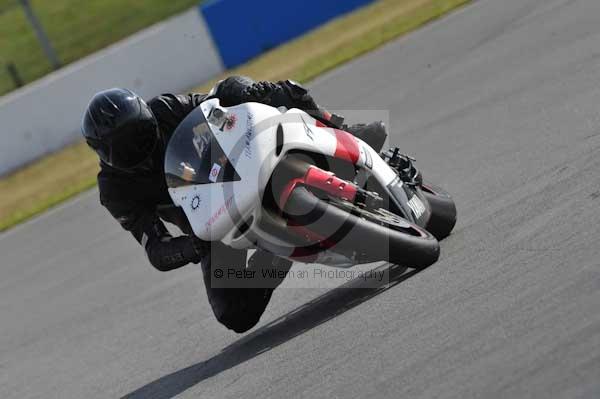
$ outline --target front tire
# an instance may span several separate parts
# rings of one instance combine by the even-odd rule
[[[361,263],[380,261],[388,261],[401,265],[421,269],[429,266],[438,260],[440,251],[439,243],[431,233],[384,209],[373,211],[361,208],[348,202],[335,200],[328,201],[317,197],[304,187],[298,187],[291,193],[284,210],[285,216],[295,225],[302,226],[317,234],[334,245],[332,249],[336,252],[355,258]]]

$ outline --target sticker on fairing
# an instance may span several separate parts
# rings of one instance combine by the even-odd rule
[[[418,219],[422,216],[426,209],[424,205],[418,196],[414,195],[407,203],[410,208],[413,212],[416,218]]]
[[[208,122],[218,127],[219,131],[230,130],[235,127],[237,120],[237,116],[234,114],[220,108],[216,107],[212,108],[207,118]]]
[[[191,204],[190,203],[192,210],[197,210],[202,202],[200,197],[199,195],[195,195],[192,199]]]
[[[305,121],[302,117],[300,117],[303,123],[304,127],[305,135],[312,141],[314,141],[313,134],[312,130],[310,129]]]
[[[209,174],[209,181],[213,182],[213,183],[217,181],[219,174],[221,170],[221,166],[219,164],[215,163],[212,167]]]

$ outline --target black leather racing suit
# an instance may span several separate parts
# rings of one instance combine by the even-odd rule
[[[231,106],[250,101],[262,102],[277,107],[281,106],[301,108],[308,111],[316,117],[332,125],[342,123],[317,106],[305,90],[292,82],[255,82],[248,78],[233,76],[220,82],[207,94],[191,94],[185,95],[163,94],[147,102],[158,122],[162,142],[159,150],[155,152],[155,169],[151,172],[128,173],[113,168],[102,162],[98,180],[101,202],[118,221],[125,230],[130,231],[137,241],[143,246],[152,265],[161,272],[178,268],[191,262],[196,263],[201,262],[209,301],[218,320],[229,328],[239,332],[246,331],[257,323],[270,298],[272,289],[258,288],[215,288],[211,286],[211,268],[245,268],[247,251],[234,250],[218,242],[207,244],[194,237],[192,230],[182,210],[174,205],[168,193],[162,166],[166,144],[178,125],[195,107],[208,98],[218,98],[223,106]],[[185,235],[173,238],[162,221],[176,224]],[[260,257],[263,261],[272,261],[263,253]]]

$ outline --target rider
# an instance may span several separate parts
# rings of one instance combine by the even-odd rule
[[[180,122],[196,107],[207,99],[218,98],[223,106],[232,106],[247,102],[258,102],[277,107],[298,108],[306,111],[329,126],[342,128],[362,139],[379,151],[387,136],[383,124],[379,122],[351,126],[341,125],[342,118],[329,113],[318,106],[304,87],[290,80],[277,82],[255,82],[247,77],[233,76],[217,83],[208,94],[191,94],[185,95],[163,94],[146,102],[132,91],[125,89],[111,89],[99,92],[92,99],[83,117],[82,132],[88,144],[99,156],[101,169],[98,178],[100,201],[125,230],[129,231],[144,248],[152,266],[161,271],[169,271],[191,263],[201,263],[209,301],[217,319],[227,327],[239,333],[247,331],[259,321],[279,280],[268,288],[247,287],[243,288],[217,288],[211,286],[211,268],[222,267],[242,269],[246,266],[247,251],[230,248],[219,242],[208,243],[195,237],[187,219],[180,208],[175,207],[168,193],[163,170],[164,155],[167,142]],[[287,271],[292,263],[259,250],[248,261],[248,268],[274,267]],[[168,231],[162,221],[173,223],[185,234],[174,238]]]

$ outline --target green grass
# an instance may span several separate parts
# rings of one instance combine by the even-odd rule
[[[315,30],[300,38],[273,50],[238,68],[227,72],[227,74],[244,74],[259,80],[276,80],[289,78],[304,82],[353,58],[377,47],[465,3],[470,0],[379,0],[371,5],[335,20]],[[97,156],[82,142],[78,142],[58,152],[33,163],[10,175],[0,179],[0,232],[47,209],[52,206],[94,185],[98,166]],[[204,92],[217,80],[223,78],[225,74],[193,90]]]
[[[31,0],[32,7],[48,35],[62,63],[67,64],[96,51],[132,34],[158,21],[198,4],[199,0]],[[6,63],[14,63],[24,81],[29,82],[41,77],[52,70],[51,66],[44,54],[42,49],[17,0],[0,0],[0,95],[14,89],[14,85],[6,70]]]

